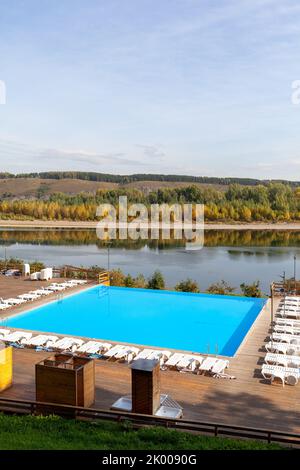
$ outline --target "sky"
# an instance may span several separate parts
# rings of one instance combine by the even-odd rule
[[[5,103],[0,105],[0,171],[21,172],[57,170],[94,171],[119,174],[144,173],[159,173],[238,177],[300,179],[300,103],[292,102],[293,82],[300,79],[300,0],[43,0],[0,0],[0,104],[5,93]]]

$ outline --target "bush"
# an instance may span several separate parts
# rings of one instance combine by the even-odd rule
[[[207,293],[213,294],[224,295],[228,295],[232,294],[235,290],[235,287],[231,287],[226,281],[222,280],[221,282],[210,285],[208,289],[207,288]]]
[[[155,271],[151,278],[148,281],[148,288],[150,289],[161,290],[165,289],[165,282],[162,273],[159,271]]]
[[[147,288],[147,282],[145,278],[142,274],[139,274],[134,280],[134,287],[139,288]]]
[[[124,287],[125,285],[125,281],[126,277],[123,272],[119,269],[117,270],[112,270],[110,273],[110,285],[113,286],[119,286]]]
[[[189,279],[185,280],[187,281],[182,281],[175,286],[175,290],[178,291],[186,292],[199,293],[200,291],[198,284],[197,285],[196,281]]]
[[[260,288],[260,281],[256,281],[251,284],[247,284],[243,283],[240,285],[241,290],[244,296],[249,297],[261,297],[264,295],[263,294]]]

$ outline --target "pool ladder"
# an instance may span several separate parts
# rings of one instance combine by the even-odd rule
[[[98,289],[98,298],[100,298],[104,297],[108,295],[108,286],[106,285],[101,285],[101,288]]]
[[[219,354],[219,350],[218,343],[216,343],[215,346],[215,350],[213,354],[217,355]],[[210,349],[210,343],[208,343],[207,346],[207,354],[211,354]]]

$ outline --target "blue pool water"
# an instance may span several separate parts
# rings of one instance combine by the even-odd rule
[[[265,299],[256,299],[241,297],[183,293],[114,287],[97,286],[76,294],[72,295],[7,319],[6,325],[18,328],[116,341],[205,353],[216,353],[232,357],[265,303]]]

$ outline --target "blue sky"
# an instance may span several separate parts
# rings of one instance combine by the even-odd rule
[[[0,0],[0,80],[5,81],[7,91],[6,104],[0,106],[0,171],[83,170],[116,173],[177,173],[199,175],[300,179],[300,107],[291,103],[292,81],[300,79],[300,4],[297,0],[86,0]]]

